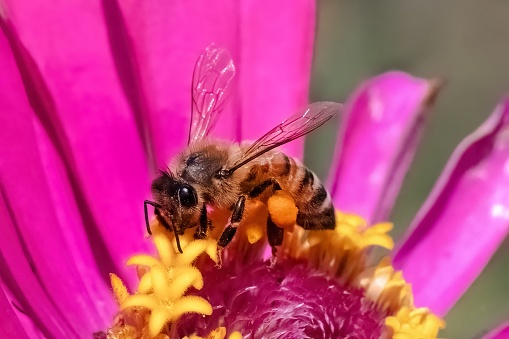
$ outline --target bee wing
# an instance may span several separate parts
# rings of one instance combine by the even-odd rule
[[[192,115],[188,143],[189,144],[200,140],[207,135],[217,121],[229,92],[229,85],[235,74],[235,68],[231,57],[228,51],[211,45],[205,49],[199,58],[195,66],[192,82]]]
[[[342,104],[331,102],[316,102],[310,104],[275,127],[268,132],[252,144],[235,164],[226,171],[232,172],[268,151],[298,138],[307,134],[319,127],[341,111],[343,106]]]

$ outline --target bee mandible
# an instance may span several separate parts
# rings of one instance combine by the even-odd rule
[[[279,189],[291,195],[298,209],[297,224],[307,230],[335,229],[335,212],[330,196],[316,175],[298,161],[274,149],[316,129],[342,110],[342,105],[334,102],[318,102],[310,104],[275,127],[251,144],[240,144],[212,139],[208,136],[223,108],[235,71],[231,56],[226,50],[210,46],[205,50],[196,63],[192,80],[192,117],[187,147],[173,159],[168,169],[162,172],[153,182],[151,188],[154,201],[145,200],[144,207],[147,232],[151,234],[148,217],[147,205],[152,205],[156,216],[163,226],[174,233],[178,250],[182,253],[179,238],[187,228],[196,227],[195,238],[201,239],[207,237],[210,224],[207,214],[207,205],[230,213],[230,219],[218,241],[218,247],[224,247],[231,242],[243,218],[246,201],[253,199],[266,200]],[[282,244],[285,229],[277,227],[269,216],[267,223],[268,242],[274,248]]]

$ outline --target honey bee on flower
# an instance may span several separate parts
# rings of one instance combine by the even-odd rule
[[[308,230],[334,229],[336,223],[334,209],[330,196],[316,175],[298,161],[274,149],[309,133],[322,125],[341,111],[342,105],[334,102],[319,102],[308,105],[266,133],[253,143],[234,144],[209,138],[208,134],[216,123],[223,107],[236,69],[229,54],[226,50],[211,46],[205,50],[196,63],[192,84],[192,118],[187,147],[173,160],[168,170],[163,172],[152,183],[153,202],[146,200],[144,204],[147,230],[150,234],[147,205],[155,206],[154,213],[163,226],[174,233],[178,251],[183,252],[178,238],[189,228],[196,227],[195,238],[202,239],[209,235],[210,222],[206,206],[211,205],[220,210],[231,211],[230,219],[218,241],[219,247],[224,247],[230,243],[243,219],[246,201],[253,200],[265,201],[277,191],[287,192],[295,201],[298,209],[297,224]],[[284,229],[277,226],[269,215],[267,222],[268,240],[274,251],[283,241]]]

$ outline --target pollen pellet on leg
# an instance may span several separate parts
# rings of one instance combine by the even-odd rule
[[[268,199],[268,209],[272,220],[277,226],[285,229],[291,231],[296,223],[297,216],[298,210],[296,206],[293,198],[287,193],[280,190],[275,192],[275,194]]]

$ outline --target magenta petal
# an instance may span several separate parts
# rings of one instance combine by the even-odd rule
[[[258,0],[241,1],[241,17],[240,28],[242,45],[240,59],[240,86],[242,117],[242,138],[248,140],[255,140],[301,108],[307,103],[309,82],[314,36],[315,14],[315,2],[310,0],[284,1]],[[303,154],[304,137],[280,148],[290,155],[301,158]]]
[[[24,330],[23,326],[20,320],[16,314],[21,312],[15,312],[11,299],[10,301],[5,293],[4,288],[0,287],[0,320],[1,318],[0,327],[0,337],[5,338],[21,338],[19,339],[29,338],[26,330]]]
[[[149,196],[149,178],[143,146],[134,118],[121,87],[112,57],[100,1],[62,1],[52,7],[43,1],[6,1],[8,7],[6,12],[12,20],[20,41],[13,45],[15,57],[27,87],[30,102],[38,118],[61,157],[75,195],[91,241],[96,238],[103,239],[106,254],[100,262],[105,271],[120,271],[112,266],[112,261],[119,265],[133,252],[146,249],[142,239],[144,233],[142,201]],[[93,246],[100,248],[100,241]]]
[[[88,333],[103,328],[113,312],[113,301],[104,280],[100,277],[93,255],[68,182],[64,168],[50,139],[33,112],[27,98],[14,56],[10,53],[13,37],[9,23],[1,22],[0,43],[0,68],[2,72],[0,79],[0,93],[9,93],[0,97],[0,146],[0,160],[1,193],[6,204],[1,218],[2,230],[0,249],[3,256],[2,279],[11,290],[24,287],[13,294],[24,303],[23,308],[29,308],[32,301],[37,304],[33,308],[39,308],[37,300],[41,298],[50,300],[44,302],[56,308],[46,315],[47,310],[32,311],[34,317],[54,319],[48,325],[48,331],[55,326],[54,321],[58,321],[61,327],[67,326],[77,333]],[[6,38],[4,32],[10,34],[11,46]],[[56,312],[65,320],[57,320]],[[41,295],[34,296],[33,291]]]
[[[509,339],[509,322],[506,322],[483,337],[483,339]]]
[[[403,271],[404,277],[412,284],[416,305],[428,307],[441,316],[447,312],[480,273],[509,230],[509,152],[509,99],[500,104],[490,118],[476,131],[462,142],[455,151],[435,187],[413,222],[406,240],[395,253],[394,265]]]
[[[140,75],[142,95],[146,98],[147,112],[155,153],[157,166],[164,167],[168,162],[187,142],[191,113],[191,83],[194,66],[201,52],[212,43],[229,50],[235,62],[239,61],[238,34],[237,36],[239,4],[235,1],[221,1],[210,3],[199,0],[173,1],[162,0],[146,1],[118,1],[129,38],[130,49]],[[238,116],[238,108],[232,109],[237,106],[238,79],[233,84],[232,95],[212,133],[213,135],[232,140],[239,139]],[[113,15],[117,9],[113,6],[108,6],[108,26],[115,25]]]
[[[337,156],[329,176],[330,185],[335,207],[343,211],[360,215],[370,222],[377,222],[387,218],[413,156],[418,142],[424,119],[423,110],[436,92],[436,85],[429,81],[412,77],[404,73],[390,72],[369,80],[361,86],[347,103],[343,120],[343,134],[338,139],[336,149]]]
[[[3,262],[0,266],[0,275],[2,282],[4,288],[9,290],[13,296],[13,300],[17,305],[31,320],[46,337],[51,338],[62,338],[77,335],[43,288],[37,276],[38,272],[33,270],[34,264],[31,258],[27,257],[26,252],[26,246],[23,246],[19,239],[16,227],[11,217],[12,213],[5,201],[2,192],[0,192],[0,219],[2,226],[2,237],[0,237],[0,258]]]
[[[158,0],[154,1],[123,1],[119,3],[128,30],[142,85],[143,96],[147,98],[147,109],[158,166],[163,166],[186,143],[190,119],[191,79],[194,65],[203,49],[212,43],[229,50],[237,67],[237,74],[232,86],[232,94],[212,135],[230,140],[255,139],[260,136],[306,103],[311,59],[314,28],[314,2],[309,0],[275,2],[271,1],[221,1],[210,4],[200,0],[178,1],[171,2]],[[303,140],[287,146],[286,150],[293,155],[301,156]]]

